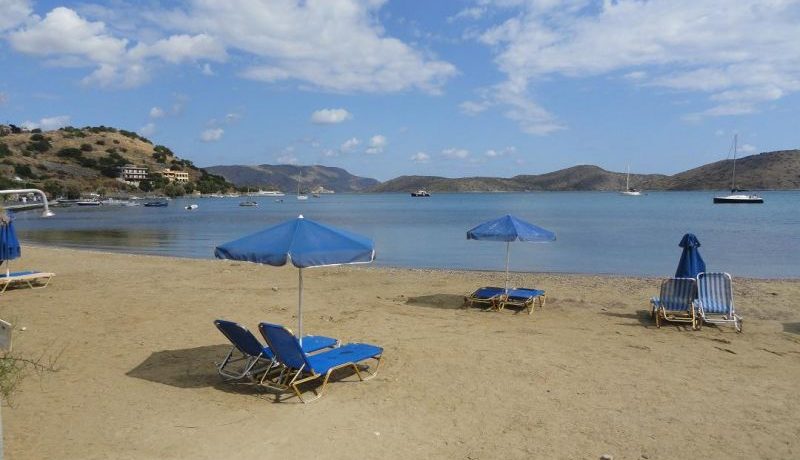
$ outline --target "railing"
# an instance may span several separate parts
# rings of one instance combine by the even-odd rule
[[[42,191],[38,189],[12,189],[10,190],[0,190],[0,195],[22,194],[26,194],[33,193],[41,195],[42,199],[41,203],[42,203],[44,209],[41,217],[50,217],[56,214],[50,210],[46,194]],[[24,205],[18,206],[8,207],[8,209],[29,209],[39,207],[38,203],[30,206]]]

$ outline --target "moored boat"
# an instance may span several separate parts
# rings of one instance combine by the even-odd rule
[[[184,209],[189,210],[194,210],[198,209],[199,206],[196,204],[190,204],[184,207],[186,208]]]
[[[166,207],[168,206],[168,202],[163,200],[159,201],[152,201],[146,202],[142,205],[145,207]]]
[[[81,206],[99,206],[103,203],[97,200],[82,200],[80,201],[75,202],[76,205]]]
[[[239,206],[246,207],[253,207],[258,206],[258,203],[254,201],[243,201],[239,203]]]
[[[424,190],[419,190],[415,192],[411,192],[411,196],[414,197],[430,197],[430,193]]]
[[[715,196],[713,200],[713,204],[761,204],[765,202],[762,197],[752,193],[741,193],[746,191],[737,188],[735,183],[736,165],[736,161],[738,146],[738,134],[734,135],[733,156],[731,194],[723,196]]]

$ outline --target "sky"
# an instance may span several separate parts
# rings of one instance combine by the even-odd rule
[[[800,116],[800,0],[403,0],[201,0],[88,2],[0,0],[0,122],[47,129],[103,125],[135,131],[202,166],[225,164],[320,164],[345,168],[353,174],[385,180],[402,175],[497,176],[544,173],[580,164],[594,164],[610,170],[670,174],[728,157],[734,132],[739,135],[739,155],[797,148]]]

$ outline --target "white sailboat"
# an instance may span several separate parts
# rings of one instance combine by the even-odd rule
[[[628,196],[640,196],[643,194],[635,188],[631,188],[629,183],[630,169],[629,164],[626,170],[626,185],[625,190],[621,191],[620,190],[620,194]]]
[[[764,202],[760,196],[750,193],[751,194],[744,193],[746,190],[737,189],[735,181],[736,166],[736,159],[738,147],[738,133],[734,137],[734,146],[732,176],[731,195],[719,196],[714,197],[713,202],[716,204],[760,204]]]
[[[305,194],[301,193],[300,183],[298,180],[298,184],[297,199],[300,200],[307,200],[308,198],[309,197]]]

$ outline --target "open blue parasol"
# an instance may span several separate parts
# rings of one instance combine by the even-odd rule
[[[307,219],[300,215],[299,217],[216,247],[215,254],[216,258],[246,261],[276,266],[281,266],[289,262],[299,269],[298,326],[298,338],[302,340],[302,320],[303,268],[350,264],[369,263],[373,261],[375,256],[374,246],[371,239],[348,231],[329,226]]]
[[[706,271],[705,263],[699,252],[700,243],[694,234],[686,233],[678,245],[683,249],[681,257],[674,277],[691,278],[696,278],[699,273]]]
[[[475,227],[467,232],[467,239],[497,241],[506,242],[506,270],[505,291],[508,292],[509,274],[510,242],[516,241],[533,242],[551,242],[556,240],[556,235],[552,232],[510,215],[506,215],[500,218],[485,222]]]
[[[14,228],[13,221],[10,217],[8,220],[0,219],[0,265],[4,262],[6,263],[6,277],[8,277],[10,272],[9,265],[9,261],[21,257],[21,247]]]

